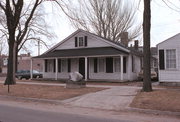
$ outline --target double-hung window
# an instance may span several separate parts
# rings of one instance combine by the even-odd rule
[[[67,72],[67,60],[66,59],[62,59],[61,62],[61,71],[63,72]]]
[[[99,71],[98,69],[99,72],[104,72],[105,68],[105,59],[103,58],[99,58],[98,61],[98,67]]]
[[[115,72],[120,72],[120,65],[121,67],[120,62],[120,58],[118,57],[119,58],[114,58],[114,68]]]
[[[170,49],[166,50],[166,68],[169,69],[175,69],[176,67],[176,50],[174,49]]]
[[[84,45],[84,41],[83,37],[79,37],[79,47],[85,46]]]
[[[85,37],[75,37],[75,47],[87,47],[87,36],[83,36]]]

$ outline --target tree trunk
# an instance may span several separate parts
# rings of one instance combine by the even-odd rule
[[[4,85],[12,85],[16,83],[15,80],[15,70],[14,67],[15,69],[14,65],[15,61],[14,62],[15,57],[14,52],[14,46],[11,42],[9,45],[9,52],[7,70],[7,75]]]
[[[15,72],[17,72],[18,68],[18,46],[15,47],[15,53],[16,51],[15,56]]]
[[[143,44],[144,42],[143,49],[144,56],[143,65],[143,73],[144,71],[143,76],[144,74],[143,79],[143,88],[142,90],[146,92],[148,92],[152,91],[151,80],[150,58],[150,36],[151,20],[151,11],[150,4],[151,0],[144,0],[144,7],[143,22]]]

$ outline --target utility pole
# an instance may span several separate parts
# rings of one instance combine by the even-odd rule
[[[38,48],[38,57],[40,54],[40,41],[38,39],[38,46],[37,44]]]
[[[34,46],[37,46],[38,48],[38,57],[40,54],[40,46],[41,48],[40,40],[36,41],[38,42],[38,44]]]

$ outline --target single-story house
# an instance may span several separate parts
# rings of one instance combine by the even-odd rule
[[[157,45],[158,49],[158,53],[159,71],[158,69],[159,75],[159,82],[167,84],[171,83],[172,84],[180,84],[180,52],[180,33],[172,37],[167,39],[166,40],[162,42]]]
[[[142,53],[131,49],[127,47],[120,43],[117,43],[107,39],[101,37],[89,32],[79,29],[63,40],[52,48],[47,51],[41,55],[33,58],[44,59],[44,66],[43,77],[57,80],[60,79],[69,79],[69,73],[77,71],[81,73],[85,80],[104,80],[117,81],[122,82],[120,81],[137,80],[137,75],[141,69],[141,61]]]

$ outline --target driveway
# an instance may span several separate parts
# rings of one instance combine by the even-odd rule
[[[128,107],[137,93],[137,91],[141,88],[137,87],[121,86],[111,86],[110,89],[105,90],[94,93],[92,93],[77,97],[69,99],[62,101],[64,104],[69,105],[81,107],[96,108],[100,109],[113,110],[122,110]],[[99,86],[95,86],[93,87],[97,87]],[[103,87],[102,85],[101,87]],[[92,88],[92,85],[91,86]]]

